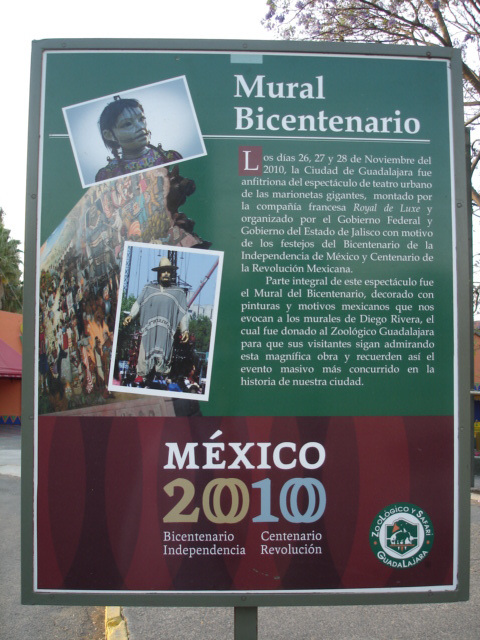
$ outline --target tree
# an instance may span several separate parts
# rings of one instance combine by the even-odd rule
[[[123,321],[131,310],[136,300],[135,295],[131,295],[128,297],[122,297],[121,308],[117,346],[117,352],[119,360],[128,360],[128,354],[133,344],[134,334],[139,331],[138,321],[140,320],[138,315],[130,324],[125,327],[123,325]]]
[[[480,197],[480,89],[479,63],[480,41],[480,0],[275,0],[267,0],[268,12],[262,23],[285,39],[324,41],[359,42],[422,45],[427,46],[433,45],[458,48],[462,51],[465,118],[464,122],[471,132],[470,140],[471,190],[474,216],[479,217]],[[474,283],[474,308],[480,304],[480,283]],[[480,268],[480,257],[477,253],[474,257],[474,271]]]
[[[189,319],[189,331],[191,335],[194,334],[196,339],[195,346],[196,350],[200,352],[205,352],[209,350],[211,330],[212,326],[211,320],[206,316],[195,316]]]
[[[23,286],[21,282],[20,255],[20,241],[10,238],[10,231],[4,227],[4,211],[0,208],[0,310],[22,313]]]

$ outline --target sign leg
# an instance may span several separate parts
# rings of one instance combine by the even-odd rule
[[[234,640],[257,640],[258,614],[258,607],[234,607]]]

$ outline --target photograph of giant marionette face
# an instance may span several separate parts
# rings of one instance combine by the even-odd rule
[[[205,155],[206,151],[186,79],[182,76],[134,89],[120,90],[115,94],[62,108],[81,182],[84,187],[132,173],[143,172],[158,166],[166,166]]]
[[[117,309],[113,348],[114,360],[110,373],[108,389],[112,392],[135,393],[149,395],[162,395],[181,398],[194,396],[198,400],[208,400],[223,257],[222,253],[208,250],[183,249],[140,243],[126,243],[120,288],[121,296]]]

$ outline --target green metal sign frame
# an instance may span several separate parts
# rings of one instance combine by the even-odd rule
[[[23,387],[22,387],[22,601],[26,604],[118,605],[136,606],[226,606],[248,608],[248,612],[259,606],[428,603],[428,602],[449,602],[468,599],[469,577],[470,452],[471,452],[471,399],[470,398],[471,350],[471,221],[466,172],[465,135],[463,126],[462,61],[460,51],[432,47],[308,43],[307,42],[207,41],[182,40],[43,40],[32,44],[31,94],[30,95],[27,195],[26,197],[25,305],[24,305],[24,359],[23,359]],[[36,523],[48,503],[48,492],[44,485],[62,477],[48,467],[54,461],[55,449],[48,451],[44,442],[38,440],[38,421],[40,412],[47,431],[52,439],[61,427],[50,404],[39,406],[39,388],[47,389],[39,372],[39,359],[45,354],[46,367],[55,365],[52,357],[47,361],[47,355],[42,352],[37,304],[42,305],[46,290],[40,282],[40,269],[47,273],[52,262],[42,262],[40,247],[54,236],[74,204],[65,210],[68,192],[71,203],[77,201],[84,207],[87,188],[101,180],[83,163],[82,134],[76,133],[73,107],[81,107],[115,92],[114,81],[103,87],[101,74],[89,84],[88,94],[83,97],[79,73],[87,55],[108,59],[106,70],[118,76],[119,57],[132,78],[133,56],[146,56],[168,53],[171,70],[178,60],[179,73],[170,73],[171,78],[181,77],[184,72],[181,59],[185,53],[190,61],[199,58],[198,69],[192,62],[189,81],[195,105],[196,96],[201,96],[202,74],[217,74],[215,65],[218,56],[229,55],[238,65],[229,97],[235,100],[228,104],[230,119],[235,112],[237,140],[233,143],[241,148],[235,162],[240,174],[246,175],[256,162],[269,162],[265,158],[254,156],[260,145],[266,146],[265,140],[284,137],[306,136],[307,126],[315,126],[316,136],[322,135],[324,148],[330,149],[334,138],[339,132],[355,135],[354,126],[365,135],[402,134],[405,137],[418,135],[435,101],[428,98],[429,86],[420,86],[424,65],[429,64],[429,73],[442,89],[439,109],[446,117],[430,114],[435,125],[449,128],[448,136],[443,129],[436,137],[432,123],[429,142],[432,156],[450,158],[450,168],[438,168],[439,177],[427,195],[413,180],[432,175],[427,154],[412,152],[415,173],[411,180],[411,193],[415,193],[410,209],[403,207],[399,210],[415,216],[430,198],[441,202],[446,213],[446,223],[453,226],[443,230],[438,226],[437,237],[441,251],[437,249],[436,259],[440,263],[439,270],[441,284],[435,290],[435,297],[439,299],[435,331],[439,343],[433,368],[433,353],[428,345],[428,324],[433,324],[433,315],[419,315],[405,321],[400,318],[405,309],[413,310],[407,303],[391,322],[407,326],[426,326],[427,345],[425,353],[414,355],[410,349],[411,361],[408,374],[420,373],[416,356],[422,363],[422,371],[436,371],[437,378],[420,375],[414,385],[408,375],[402,371],[398,391],[393,390],[390,399],[391,413],[386,399],[388,375],[396,369],[392,361],[387,367],[367,367],[365,354],[370,349],[377,349],[379,361],[389,360],[376,341],[367,346],[361,338],[351,352],[359,365],[350,369],[349,377],[335,377],[334,367],[326,373],[327,368],[323,367],[324,379],[309,377],[310,367],[301,368],[313,388],[313,380],[329,385],[328,393],[323,397],[324,408],[318,410],[318,417],[330,417],[333,430],[340,422],[334,422],[343,415],[356,412],[354,409],[345,409],[347,398],[359,407],[357,413],[361,425],[370,415],[375,434],[380,433],[382,416],[405,416],[405,433],[411,434],[409,455],[413,460],[414,432],[430,419],[428,433],[435,433],[435,419],[441,421],[446,415],[452,423],[443,427],[452,455],[447,456],[452,471],[449,492],[451,493],[452,512],[449,525],[452,529],[450,551],[453,564],[452,581],[434,588],[397,587],[394,579],[387,588],[371,587],[365,585],[357,587],[335,588],[300,586],[298,588],[287,582],[286,588],[264,590],[249,586],[229,590],[196,587],[192,590],[182,586],[179,590],[141,588],[129,590],[118,587],[83,588],[48,586],[50,578],[44,580],[44,586],[39,586],[38,550],[45,544],[45,531],[49,528],[43,525],[43,537],[40,541]],[[240,338],[243,325],[249,326],[250,316],[240,325],[238,318],[230,321],[233,340],[230,344],[223,320],[230,317],[224,308],[219,311],[215,354],[213,357],[213,337],[211,346],[211,358],[213,358],[212,379],[207,379],[207,389],[210,387],[211,396],[201,403],[205,416],[227,416],[226,424],[233,430],[239,425],[237,421],[253,415],[257,421],[248,424],[253,429],[256,424],[262,430],[268,417],[298,417],[298,445],[304,469],[316,468],[312,458],[306,456],[309,447],[318,457],[318,468],[322,463],[323,444],[312,442],[308,420],[316,413],[314,408],[318,403],[318,388],[301,389],[302,400],[296,412],[289,408],[289,386],[296,382],[286,380],[295,367],[282,367],[282,382],[276,372],[281,370],[273,368],[274,357],[269,355],[276,348],[287,350],[286,341],[281,342],[281,347],[265,347],[263,341],[242,343],[242,353],[234,343]],[[417,516],[418,507],[397,496],[369,515],[370,542],[373,558],[378,544],[375,526],[385,531],[383,535],[389,540],[381,543],[384,551],[378,555],[379,569],[393,569],[404,576],[415,565],[426,566],[424,560],[434,539],[431,525],[438,535],[434,519],[431,520],[431,513]],[[242,205],[246,211],[265,196],[267,202],[274,202],[271,190],[265,189],[263,194],[259,185],[244,187],[224,218],[216,217],[212,212],[210,232],[220,241],[212,246],[212,254],[218,249],[221,254],[232,240],[237,246],[235,250],[236,268],[242,259],[245,266],[250,258],[244,256],[250,251],[258,258],[258,253],[253,253],[259,247],[253,243],[262,239],[263,247],[272,247],[272,256],[259,263],[264,270],[273,269],[282,256],[274,242],[267,244],[270,240],[267,222],[251,222],[250,230],[241,231],[241,242],[226,228],[232,225],[231,218],[236,207],[238,211]],[[226,259],[223,273],[222,295],[228,300],[229,292],[223,292],[230,287],[236,297],[236,303],[243,300],[252,300],[250,289],[255,290],[257,298],[289,296],[290,301],[305,295],[308,289],[324,287],[325,282],[319,276],[314,280],[295,281],[296,279],[278,276],[278,279],[256,280],[251,272],[240,288],[235,279],[239,275]],[[304,156],[307,164],[311,159],[308,154],[297,154],[279,162],[279,147],[274,147],[277,162],[275,172],[270,177],[278,177],[279,167],[288,172],[292,166],[289,187],[293,189],[289,200],[292,211],[300,196],[296,195],[293,188],[308,189],[310,200],[315,203],[315,192],[319,193],[331,184],[330,199],[337,207],[329,211],[342,211],[340,197],[335,197],[335,183],[330,176],[326,181],[328,166],[311,171],[312,186],[306,187],[307,180],[294,177],[299,173],[299,155]],[[304,489],[308,490],[308,508],[303,512],[285,488],[281,512],[290,522],[306,522],[315,508],[310,504],[311,495],[320,501],[315,513],[319,518],[322,512],[321,503],[326,489],[312,471],[311,478],[289,478],[284,486],[294,487],[295,497]],[[416,107],[408,112],[399,108],[389,113],[377,110],[369,94],[369,87],[375,87],[375,74],[384,74],[385,77],[399,73],[398,97],[412,91],[412,100]],[[384,257],[378,258],[381,243],[364,239],[368,234],[364,229],[375,228],[375,222],[359,224],[354,233],[357,241],[344,246],[351,246],[351,255],[360,246],[368,252],[363,261],[369,263],[364,271],[360,266],[354,273],[360,288],[374,281],[377,273],[383,273]],[[323,65],[333,64],[331,73],[344,74],[350,70],[344,82],[355,85],[356,74],[365,82],[364,68],[370,68],[368,88],[358,97],[358,106],[350,96],[347,101],[350,111],[342,111],[343,94],[337,90],[336,101],[332,99],[330,113],[325,105],[329,88],[324,84]],[[289,242],[288,238],[293,238],[292,243],[301,232],[305,238],[301,250],[306,252],[309,247],[319,251],[323,246],[322,265],[326,260],[342,262],[343,258],[333,252],[327,236],[314,235],[310,245],[308,232],[289,222],[278,222],[286,239],[282,247],[298,246]],[[412,273],[417,274],[414,284],[411,277],[405,291],[417,297],[425,295],[419,284],[423,269],[430,259],[428,251],[434,247],[426,242],[425,246],[419,242],[410,241],[407,252],[407,242],[402,261],[419,261]],[[227,356],[237,358],[243,366],[237,393],[225,397],[225,394],[216,394],[224,382],[219,379],[228,372]],[[406,523],[410,534],[412,527],[422,539],[415,554],[410,554],[402,543],[394,543],[393,533],[399,522]],[[168,462],[163,468],[172,469],[175,463],[180,467],[187,462],[187,453],[190,466],[199,468],[192,449],[188,448],[188,437],[184,443],[184,457],[182,462],[180,445],[171,446]],[[51,146],[52,132],[65,120],[68,134],[62,133],[63,138],[70,138],[73,150],[56,157]],[[388,276],[379,275],[375,285],[368,285],[368,296],[374,289],[379,300],[386,300],[395,288],[393,267]],[[276,77],[270,86],[261,68],[262,57],[272,60],[279,55],[286,70],[284,78]],[[216,102],[218,95],[204,96],[205,104],[210,104],[209,125],[218,120],[220,134],[225,134],[226,115]],[[190,159],[211,184],[212,176],[201,163],[205,154],[201,138],[194,142],[198,145],[187,152],[187,160]],[[428,239],[429,227],[418,218],[389,217],[390,233],[394,239],[397,226],[419,225]],[[350,334],[359,336],[352,328],[356,320],[345,309],[337,316],[329,314],[324,321],[333,325],[341,323],[349,325]],[[355,154],[346,158],[337,157],[337,173],[344,175],[344,187],[349,176],[358,170],[353,167]],[[278,443],[274,459],[278,469],[287,469],[284,453],[297,450],[292,442]],[[357,316],[359,327],[375,327],[370,335],[377,335],[377,327],[383,324],[390,326],[385,318],[376,317],[372,320],[368,312]],[[242,462],[247,469],[251,460],[247,460],[245,452],[254,446],[248,442],[241,445],[236,442],[237,459],[230,460],[230,468],[239,468]],[[306,67],[317,70],[310,74],[311,82],[302,77],[295,83],[292,80],[298,58],[305,55]],[[261,479],[255,485],[262,492],[261,514],[256,517],[271,522],[276,518],[268,510],[269,506]],[[378,205],[366,200],[372,213],[381,211],[383,217],[394,210],[387,195]],[[270,395],[262,386],[264,396],[254,387],[270,377],[275,385],[284,385],[284,390]],[[406,61],[418,61],[420,70],[409,87],[407,84],[408,73],[401,66]],[[219,463],[218,452],[212,444],[201,444],[211,453],[203,467],[214,470]],[[235,480],[233,485],[224,480],[212,480],[217,486],[228,486],[233,496],[235,491],[241,492],[245,486],[244,480]],[[68,99],[64,95],[54,95],[61,83],[64,83],[70,69],[71,94]],[[319,101],[322,109],[314,119],[305,114],[308,101]],[[216,506],[210,509],[210,522],[219,521],[226,508],[220,506],[220,497]],[[330,215],[324,216],[322,225],[332,225],[338,238],[349,233],[346,226],[339,232]],[[150,75],[139,69],[137,87],[151,87]],[[159,394],[160,402],[184,401],[184,394]],[[187,106],[185,117],[196,129],[195,112],[188,111],[189,92],[182,98]],[[288,351],[290,360],[301,357],[307,365],[310,357],[306,349],[300,352]],[[383,175],[392,175],[391,164],[385,151],[385,161],[374,166],[382,166]],[[398,269],[399,278],[407,278],[409,271],[400,260],[393,265]],[[268,330],[278,338],[278,329],[275,329],[271,316],[263,316],[263,324],[272,328]],[[222,207],[229,202],[227,192],[233,190],[230,182],[219,196]],[[118,391],[115,381],[111,376],[109,385],[105,382],[104,393]],[[278,113],[270,113],[277,103],[292,105],[288,114],[278,106]],[[255,358],[266,361],[262,371],[259,364],[258,372],[263,374],[255,378]],[[226,86],[227,78],[215,76],[215,87]],[[103,359],[100,365],[100,354],[97,361],[94,383],[97,381],[101,367],[105,367]],[[152,394],[144,389],[138,397],[148,402]],[[275,203],[263,210],[283,214]],[[205,199],[200,201],[208,220],[208,207],[212,206]],[[204,66],[208,55],[212,61],[212,70],[207,73]],[[208,225],[205,223],[200,232],[208,242]],[[254,225],[266,224],[267,231],[255,232]],[[253,62],[256,56],[257,64],[251,64],[247,71],[242,65],[247,60]],[[272,226],[276,224],[272,216],[262,214],[265,221],[268,218]],[[259,468],[267,468],[267,458],[262,457]],[[370,384],[369,375],[374,369],[378,374]],[[338,285],[338,278],[329,279],[330,287]],[[204,131],[212,141],[215,137],[215,131]],[[279,326],[297,320],[279,319]],[[185,255],[193,257],[195,250],[187,249]],[[119,336],[119,319],[115,330],[115,340]],[[389,346],[390,360],[396,359],[391,355],[396,348]],[[397,544],[396,551],[389,556],[388,544],[390,549]],[[369,544],[368,529],[365,534],[365,545]],[[248,129],[250,138],[239,135]],[[128,269],[124,261],[122,279]],[[361,466],[362,461],[352,460],[352,464]],[[51,551],[45,551],[43,564]],[[413,416],[418,421],[410,424],[409,420]],[[350,217],[349,228],[356,225]],[[306,213],[302,225],[308,225]],[[409,188],[403,190],[408,200]],[[190,482],[184,478],[173,482]],[[248,313],[254,307],[245,305]],[[338,509],[344,508],[338,498]],[[265,284],[272,285],[272,289],[262,287]],[[356,388],[367,384],[366,390]],[[61,410],[57,416],[68,415]],[[398,361],[408,356],[396,356]],[[105,340],[103,353],[108,349]],[[429,488],[430,493],[436,490],[434,486]],[[49,135],[45,123],[49,121]],[[414,392],[418,383],[418,397]],[[218,433],[206,436],[216,438]],[[415,92],[422,96],[414,99]],[[92,469],[86,468],[87,477]],[[264,138],[259,142],[259,132]],[[285,217],[291,210],[285,209]],[[383,559],[385,567],[379,567]],[[243,385],[248,386],[248,395]],[[309,211],[315,210],[313,203]],[[71,446],[66,442],[60,446]],[[195,234],[197,245],[200,240]],[[322,429],[328,428],[321,422]],[[242,267],[248,273],[249,267]],[[177,90],[184,91],[183,85]],[[212,162],[216,159],[212,152]],[[43,461],[39,466],[39,456]],[[218,293],[215,305],[218,306]],[[402,519],[396,516],[403,513]],[[297,289],[292,286],[296,281]],[[134,234],[130,226],[129,233]],[[355,211],[362,211],[360,206]],[[323,296],[328,301],[327,293]]]

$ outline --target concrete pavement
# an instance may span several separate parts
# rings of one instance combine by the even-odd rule
[[[189,608],[85,607],[34,606],[24,607],[20,606],[19,565],[20,429],[13,427],[0,431],[0,505],[3,516],[0,520],[0,640],[17,640],[33,637],[37,640],[104,640],[234,640],[233,608]],[[480,468],[474,482],[479,492],[472,492],[471,513],[471,596],[468,602],[445,604],[330,607],[291,607],[260,608],[258,614],[258,640],[283,640],[288,637],[297,640],[384,640],[388,638],[407,640],[417,637],[427,640],[450,639],[479,640],[480,633]]]
[[[425,640],[455,640],[460,637],[464,640],[480,640],[480,458],[475,465],[474,487],[471,494],[471,589],[469,602],[437,604],[328,607],[282,607],[262,608],[258,609],[258,640],[385,640],[389,638],[396,640],[411,640],[416,637]],[[234,617],[232,608],[151,608],[123,607],[114,612],[123,621],[118,635],[107,640],[234,640]]]
[[[471,587],[470,600],[466,602],[442,604],[322,607],[282,607],[260,608],[258,614],[258,640],[411,640],[416,637],[425,640],[457,640],[480,640],[480,501],[474,499],[471,506],[472,520],[471,533]],[[182,609],[167,608],[161,609],[125,607],[123,611],[129,640],[234,640],[233,609],[208,609],[204,608]]]
[[[5,475],[15,477],[20,477],[21,454],[20,443],[20,427],[16,426],[0,426],[0,475]]]
[[[20,602],[20,472],[19,464],[11,464],[11,456],[8,455],[9,464],[0,464],[0,640],[105,640],[104,617],[104,607],[22,606]],[[2,462],[4,450],[0,450]]]

